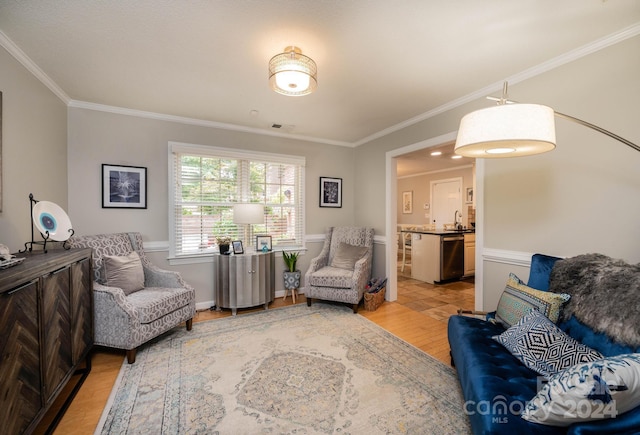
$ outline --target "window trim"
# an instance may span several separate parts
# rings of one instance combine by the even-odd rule
[[[306,157],[266,152],[185,143],[181,142],[168,141],[168,193],[169,255],[168,259],[171,264],[187,264],[211,262],[211,253],[197,253],[181,255],[176,255],[175,204],[176,192],[173,178],[176,168],[174,154],[181,153],[207,157],[217,157],[246,160],[252,160],[280,164],[296,165],[301,167],[302,171],[299,189],[302,194],[300,201],[300,207],[302,212],[301,233],[302,246],[297,246],[295,250],[306,251],[305,228],[306,223],[304,194],[305,190],[305,177]],[[275,248],[275,252],[282,249],[289,251],[292,247]]]

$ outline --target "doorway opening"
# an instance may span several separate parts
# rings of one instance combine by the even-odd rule
[[[387,244],[386,255],[387,259],[388,295],[388,300],[396,300],[398,296],[398,265],[396,259],[402,258],[402,247],[399,228],[407,224],[424,225],[433,223],[432,216],[439,211],[432,209],[431,190],[428,182],[424,188],[425,192],[411,191],[413,216],[402,215],[402,200],[405,192],[403,186],[408,176],[398,172],[398,161],[404,157],[413,157],[417,151],[428,154],[432,151],[449,145],[452,150],[457,132],[453,132],[394,150],[386,152],[386,195],[388,199],[386,207],[386,224]],[[482,240],[480,220],[480,204],[478,200],[481,196],[482,184],[481,179],[483,171],[482,160],[476,162],[472,159],[449,164],[449,167],[431,169],[425,172],[433,173],[432,178],[442,179],[457,178],[457,176],[450,176],[452,168],[473,167],[473,174],[472,179],[463,180],[456,205],[460,206],[461,211],[467,211],[464,215],[469,215],[468,211],[473,209],[473,218],[476,228],[476,246],[481,246]],[[475,284],[475,309],[479,309],[482,305],[481,267],[476,271]],[[446,217],[441,218],[443,222],[453,222],[455,209],[451,213],[451,217]],[[477,259],[481,253],[478,248],[474,257],[475,263],[482,265]],[[466,216],[462,224],[469,225],[471,220]]]

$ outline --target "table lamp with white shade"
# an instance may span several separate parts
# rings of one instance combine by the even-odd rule
[[[256,203],[238,203],[233,206],[233,222],[243,226],[244,240],[248,247],[252,246],[251,239],[251,224],[257,224],[264,223],[264,205]]]

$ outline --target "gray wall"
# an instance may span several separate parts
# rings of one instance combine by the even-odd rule
[[[300,258],[299,267],[305,272],[309,262],[321,249],[322,236],[326,226],[354,225],[355,191],[356,178],[352,171],[354,150],[350,148],[318,144],[301,141],[193,125],[79,108],[69,108],[69,169],[68,178],[69,200],[68,213],[78,234],[91,234],[130,231],[140,231],[145,242],[157,250],[149,255],[158,266],[181,272],[196,289],[198,303],[203,304],[212,301],[212,267],[210,262],[191,264],[170,265],[168,261],[168,141],[261,151],[306,157],[306,181],[305,190],[306,234],[310,236],[308,245],[309,251]],[[148,209],[103,209],[101,205],[101,167],[102,163],[147,167],[148,190],[147,195]],[[318,202],[320,176],[339,177],[343,179],[343,208],[320,208]],[[284,265],[278,256],[276,264],[278,276]],[[283,290],[283,284],[277,280],[277,290]]]
[[[2,211],[0,215],[0,243],[7,245],[13,253],[24,248],[24,243],[31,240],[31,224],[29,194],[33,193],[35,199],[51,201],[67,209],[67,109],[64,103],[19,63],[6,51],[0,47],[0,90],[3,94],[2,123]]]
[[[484,292],[478,307],[493,310],[504,287],[508,269],[519,270],[519,260],[522,255],[540,252],[562,256],[569,256],[590,252],[599,252],[635,263],[640,262],[640,251],[637,245],[640,238],[640,153],[587,128],[560,119],[556,121],[558,149],[548,154],[523,158],[479,161],[476,186],[477,228],[477,277]],[[557,110],[591,122],[614,132],[636,143],[640,143],[640,125],[638,121],[640,94],[640,37],[635,37],[509,87],[511,98],[523,102],[546,104]],[[482,98],[356,148],[356,172],[385,173],[385,153],[457,130],[459,121],[464,114],[492,104]],[[356,186],[356,197],[371,201],[366,211],[356,210],[356,222],[365,222],[385,234],[385,202],[379,199],[379,193],[385,191],[385,184],[392,181],[376,176]],[[512,260],[512,267],[505,267]]]

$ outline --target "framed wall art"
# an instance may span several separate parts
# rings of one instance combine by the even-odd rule
[[[466,191],[466,203],[469,204],[473,203],[473,188],[467,188]]]
[[[412,209],[413,199],[412,191],[406,191],[402,193],[402,210],[403,214],[410,214],[412,213]]]
[[[271,251],[272,249],[272,240],[271,236],[267,235],[260,235],[256,236],[256,251]]]
[[[147,167],[124,166],[118,165],[102,164],[102,208],[134,208],[147,209]]]
[[[320,177],[320,207],[327,207],[342,208],[342,178]]]

